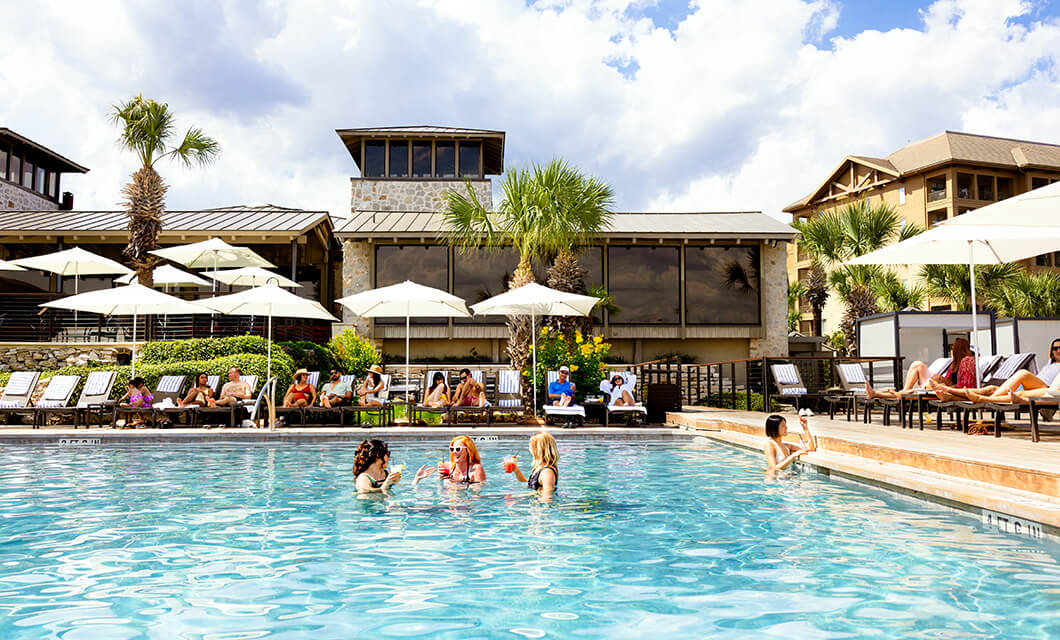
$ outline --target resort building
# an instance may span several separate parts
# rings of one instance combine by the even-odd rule
[[[588,290],[601,285],[614,297],[617,311],[597,313],[596,326],[612,343],[614,355],[632,363],[671,353],[689,354],[699,362],[787,354],[785,319],[786,244],[796,236],[793,228],[759,212],[665,213],[619,213],[599,242],[581,252]],[[343,245],[342,296],[409,279],[452,292],[472,304],[503,291],[519,259],[515,250],[459,252],[448,247],[443,236],[444,191],[472,188],[481,203],[492,208],[493,176],[503,174],[505,133],[500,131],[425,126],[337,130],[361,174],[351,179],[351,218],[337,226],[336,233]],[[502,361],[507,333],[503,317],[466,319],[413,319],[412,326],[413,354],[436,357],[478,355]],[[343,321],[382,345],[387,353],[404,353],[404,319],[362,319],[345,312]],[[548,265],[535,265],[537,280],[544,281]]]
[[[928,138],[911,143],[884,158],[855,155],[845,157],[812,192],[783,209],[797,221],[806,220],[826,212],[836,211],[853,202],[864,200],[871,205],[884,202],[893,206],[905,222],[926,228],[977,208],[1060,180],[1060,145],[945,131]],[[788,251],[788,276],[791,281],[805,281],[811,264],[809,255],[793,243]],[[833,294],[823,313],[823,331],[827,333],[838,329],[842,313],[842,303]],[[1060,254],[1047,254],[1024,262],[1031,270],[1060,268]],[[800,302],[800,332],[812,333],[812,310],[804,300]],[[919,266],[901,272],[908,281],[916,280]],[[949,309],[946,303],[932,303],[931,309]]]
[[[61,191],[61,174],[66,173],[86,173],[88,169],[9,129],[0,127],[0,210],[39,210],[72,209],[74,197],[68,192]]]

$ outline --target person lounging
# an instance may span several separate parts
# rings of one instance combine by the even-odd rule
[[[940,398],[944,397],[954,400],[966,400],[979,403],[989,402],[1006,403],[1021,403],[1032,397],[1042,397],[1049,393],[1048,389],[1060,390],[1060,338],[1055,338],[1050,345],[1050,361],[1037,375],[1025,369],[1019,370],[1001,384],[977,388],[958,388],[941,385],[936,385],[935,389]]]
[[[633,397],[629,390],[625,388],[626,382],[622,375],[616,374],[610,378],[609,385],[603,385],[603,391],[608,394],[609,400],[608,404],[611,406],[635,406],[635,402]]]
[[[293,382],[284,396],[282,406],[285,407],[303,407],[312,406],[316,401],[317,392],[308,382],[309,375],[307,370],[303,368],[296,371],[293,376]]]
[[[144,378],[138,376],[131,379],[127,386],[127,393],[118,400],[118,406],[125,408],[143,408],[150,410],[154,398],[152,393],[146,384]],[[139,412],[133,414],[136,416],[132,424],[126,425],[129,427],[142,425],[145,421],[143,414]]]
[[[437,370],[432,377],[424,403],[425,406],[433,408],[443,408],[449,405],[449,388],[446,382],[445,374]]]
[[[532,465],[529,478],[525,477],[515,460],[511,460],[512,472],[518,481],[527,483],[528,488],[540,492],[542,497],[547,497],[553,494],[558,483],[558,469],[557,465],[559,456],[556,440],[550,433],[543,431],[531,437],[528,447],[532,457]]]
[[[965,365],[966,373],[969,366],[974,380],[974,372],[975,362],[967,339],[957,338],[951,348],[952,362],[943,374],[939,375],[932,374],[927,365],[921,361],[915,361],[911,364],[905,380],[904,387],[900,390],[890,389],[881,391],[875,390],[867,381],[865,385],[867,398],[899,399],[901,395],[909,393],[916,389],[937,389],[939,385],[952,385],[959,387],[962,382],[958,376],[962,365],[970,356],[971,364]]]
[[[460,381],[453,393],[452,406],[483,407],[486,403],[485,391],[484,386],[473,377],[469,369],[465,368],[460,370],[459,375]]]
[[[213,397],[213,389],[209,386],[207,373],[199,373],[195,379],[195,383],[188,391],[185,397],[178,400],[178,406],[183,407],[190,407],[194,406],[201,407],[207,405],[209,399]]]
[[[557,373],[557,380],[552,382],[548,386],[548,404],[556,406],[568,406],[573,403],[576,386],[570,379],[570,369],[565,365],[560,367]]]
[[[382,368],[378,365],[373,365],[369,370],[362,384],[358,389],[359,403],[362,406],[382,406],[383,403],[382,394],[386,387],[382,372]]]
[[[816,450],[816,441],[809,429],[807,417],[800,416],[800,423],[805,436],[799,433],[799,437],[802,442],[802,448],[783,442],[783,438],[788,432],[786,420],[783,416],[775,414],[769,416],[765,423],[766,441],[764,450],[769,470],[778,470],[786,468],[803,455]]]
[[[320,406],[327,408],[334,408],[350,404],[354,392],[348,383],[342,381],[340,372],[336,370],[331,370],[328,382],[323,387],[320,396]]]

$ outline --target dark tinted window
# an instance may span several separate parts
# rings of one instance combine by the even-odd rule
[[[999,177],[997,180],[997,199],[1000,200],[1007,199],[1013,195],[1013,180],[1010,178],[1003,178]]]
[[[469,306],[506,291],[511,277],[519,262],[518,252],[510,247],[499,250],[476,249],[469,253],[455,252],[453,262],[453,295],[463,298]],[[458,323],[476,323],[503,324],[506,319],[502,316],[484,316],[473,320],[457,319]]]
[[[957,175],[957,197],[969,199],[973,198],[973,174],[959,173]]]
[[[391,141],[389,145],[389,158],[390,162],[389,171],[389,175],[395,177],[407,177],[409,174],[409,146],[408,142],[402,141]]]
[[[993,176],[985,176],[981,175],[977,176],[978,190],[978,199],[983,200],[994,200],[994,180]]]
[[[39,166],[36,168],[35,185],[35,189],[40,193],[44,194],[46,187],[45,174],[45,170]]]
[[[364,142],[364,165],[362,173],[364,177],[381,177],[385,176],[385,143],[381,141]]]
[[[431,177],[431,152],[432,150],[430,142],[423,143],[422,142],[413,143],[412,158],[413,168],[412,175],[418,177]]]
[[[679,259],[678,247],[634,247],[612,246],[608,248],[609,293],[614,297],[619,313],[610,315],[611,324],[676,324],[680,322]]]
[[[690,324],[759,324],[760,295],[759,251],[757,247],[685,246],[686,322]]]
[[[6,148],[0,147],[0,178],[7,179],[7,174],[8,152]]]
[[[479,165],[479,153],[480,143],[474,142],[462,142],[459,149],[460,157],[460,173],[461,177],[479,177],[481,173]]]
[[[21,163],[20,158],[16,155],[12,155],[10,159],[10,163],[9,180],[17,184],[21,184]]]
[[[1035,257],[1035,262],[1036,266],[1051,266],[1051,254],[1042,254]]]
[[[1045,186],[1049,185],[1049,180],[1046,178],[1042,178],[1036,177],[1032,179],[1032,183],[1031,188],[1036,189]]]
[[[448,290],[448,248],[444,246],[418,245],[377,245],[376,250],[375,275],[377,288],[400,283],[406,280],[445,291]],[[413,318],[411,322],[415,324],[444,324],[448,321],[443,318]],[[404,318],[377,318],[376,322],[384,324],[404,323]]]
[[[578,256],[579,261],[581,265],[585,270],[585,275],[584,282],[586,293],[590,293],[594,287],[598,287],[603,285],[603,247],[589,247],[581,250]],[[593,316],[596,321],[602,323],[603,310],[598,309]]]
[[[435,144],[435,177],[455,177],[455,143],[449,142],[439,142]]]

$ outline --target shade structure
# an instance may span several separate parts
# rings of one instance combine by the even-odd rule
[[[283,317],[327,320],[337,322],[338,320],[317,302],[296,295],[272,283],[232,294],[201,300],[197,303],[211,310],[228,315],[254,316],[259,315],[268,317],[267,332],[268,356],[266,383],[271,379],[272,317],[276,316]]]
[[[19,259],[12,263],[27,268],[51,272],[63,276],[74,276],[74,294],[78,294],[78,275],[98,275],[129,274],[133,270],[115,261],[77,247],[66,250],[34,257]],[[75,322],[77,317],[75,310]]]
[[[170,265],[162,265],[157,267],[153,271],[153,280],[154,286],[210,286],[209,282],[195,275],[176,268]],[[132,273],[115,279],[115,282],[122,284],[130,284],[136,281],[136,273]]]
[[[975,264],[1000,264],[1019,260],[1060,249],[1060,224],[1049,226],[956,225],[954,219],[906,240],[852,259],[846,264],[968,264],[970,273],[972,310],[977,308]],[[976,360],[979,356],[977,314],[972,313],[972,324]],[[977,366],[977,386],[981,383]],[[978,212],[970,212],[964,216],[974,216]],[[989,205],[985,210],[998,205]]]
[[[220,268],[234,268],[252,266],[270,268],[275,266],[247,247],[230,245],[217,237],[200,242],[154,250],[149,253],[162,257],[190,268],[199,268],[216,270]]]
[[[8,261],[4,260],[0,260],[0,270],[17,271],[22,271],[26,269],[18,265]]]
[[[409,378],[410,362],[410,317],[469,317],[470,315],[464,300],[445,291],[421,285],[411,281],[406,281],[397,284],[366,291],[336,300],[357,315],[364,317],[406,317],[406,382]],[[406,403],[408,400],[408,390],[406,386]]]
[[[75,295],[44,303],[39,306],[97,313],[108,316],[133,316],[132,354],[132,372],[135,376],[136,329],[138,315],[209,313],[209,309],[136,283],[119,287],[93,291]]]
[[[282,287],[297,288],[301,286],[297,282],[273,272],[259,267],[242,267],[242,268],[209,272],[207,276],[221,283],[239,286],[260,286],[271,283],[277,284]]]
[[[594,297],[560,291],[534,283],[530,283],[503,293],[471,306],[476,315],[527,315],[531,316],[534,399],[534,414],[537,415],[536,368],[536,316],[588,316],[600,299]]]

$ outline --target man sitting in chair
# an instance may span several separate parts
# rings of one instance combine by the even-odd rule
[[[228,377],[229,381],[224,384],[217,399],[207,398],[208,407],[216,407],[231,406],[243,400],[250,399],[253,391],[247,383],[241,380],[241,368],[234,366],[228,370]]]
[[[548,404],[556,406],[570,406],[573,402],[576,386],[573,382],[569,380],[570,371],[568,366],[561,366],[558,371],[558,379],[548,385]]]
[[[353,391],[349,384],[341,380],[341,373],[333,369],[330,373],[330,381],[324,385],[320,397],[320,406],[327,408],[334,408],[349,404],[352,401]]]
[[[485,406],[485,391],[483,385],[474,379],[469,369],[465,368],[459,371],[460,382],[455,389],[453,396],[452,406],[481,407]]]

